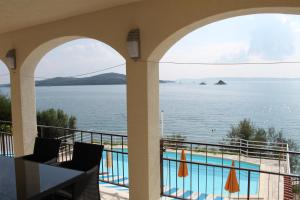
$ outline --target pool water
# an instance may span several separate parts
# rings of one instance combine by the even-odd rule
[[[176,191],[181,191],[183,199],[185,198],[195,192],[199,194],[210,194],[222,196],[228,195],[228,192],[224,188],[229,173],[229,169],[215,167],[195,164],[187,164],[188,168],[188,176],[184,178],[177,177],[180,162],[170,162],[164,159],[163,170],[164,194],[176,194]],[[108,172],[108,174],[100,175],[100,179],[112,180],[116,183],[128,185],[128,157],[126,154],[112,153],[112,168],[107,168],[106,163],[106,152],[104,152],[100,167],[100,172]],[[196,154],[188,154],[187,152],[186,157],[187,161],[199,162],[204,164],[206,163],[218,165],[231,166],[232,160],[219,158]],[[236,173],[240,189],[239,195],[246,195],[248,187],[248,171],[236,170]],[[259,173],[251,172],[250,181],[250,194],[254,195],[258,193],[259,185]],[[235,166],[248,169],[260,170],[259,165],[245,162],[240,162],[235,160]],[[164,152],[164,158],[176,159],[180,160],[180,153],[179,150],[176,157],[176,152]],[[122,151],[119,148],[118,151]],[[128,150],[124,150],[124,152]]]
[[[177,176],[180,163],[178,162],[171,162],[164,160],[164,185],[170,188],[178,188],[187,191],[202,193],[207,194],[224,195],[229,193],[224,189],[230,169],[209,166],[194,164],[187,164],[188,170],[189,175],[185,178],[181,178]],[[218,165],[231,166],[233,160],[225,159],[219,158],[196,154],[186,154],[186,160],[205,164],[205,163]],[[248,187],[248,171],[236,170],[237,177],[240,188],[239,195],[246,195]],[[252,195],[257,194],[258,190],[259,182],[259,173],[252,172],[250,176],[250,194]],[[259,165],[253,164],[251,163],[235,161],[235,167],[242,167],[240,168],[259,170]],[[175,152],[168,152],[164,154],[165,158],[175,159],[180,160],[180,152],[177,153],[177,158]],[[166,193],[170,192],[166,190]]]

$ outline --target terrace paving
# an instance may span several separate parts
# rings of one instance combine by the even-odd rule
[[[101,183],[99,187],[100,191],[101,200],[128,200],[129,198],[129,192],[127,188],[117,186],[109,184]]]

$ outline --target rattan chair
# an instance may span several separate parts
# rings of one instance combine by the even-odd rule
[[[105,146],[101,145],[82,143],[75,142],[73,150],[73,157],[71,161],[61,162],[59,166],[66,168],[83,171],[86,173],[86,176],[78,183],[71,187],[66,188],[56,193],[54,199],[64,199],[87,200],[100,200],[99,185],[98,181],[99,179],[99,167],[104,147]]]
[[[58,154],[61,141],[56,139],[43,138],[37,137],[35,140],[35,142],[33,154],[27,155],[20,158],[22,158],[26,160],[42,163],[47,164],[52,164],[57,162]]]

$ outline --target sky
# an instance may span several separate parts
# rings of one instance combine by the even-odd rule
[[[231,18],[213,23],[200,28],[188,34],[171,47],[164,56],[161,61],[167,62],[202,63],[233,63],[254,62],[300,61],[300,16],[295,15],[273,14],[257,14]],[[44,56],[38,65],[35,74],[37,79],[61,76],[69,76],[86,73],[125,63],[125,59],[117,52],[109,46],[101,42],[90,39],[79,39],[64,44],[52,50]],[[266,65],[259,64],[253,65],[217,65],[219,66],[188,64],[183,65],[167,64],[160,64],[160,79],[166,80],[187,79],[196,79],[216,77],[261,77],[284,78],[300,78],[300,64],[288,64]],[[6,74],[8,72],[3,63],[0,62],[0,84],[9,82],[9,78]],[[121,66],[104,72],[110,72],[125,73],[125,66]]]

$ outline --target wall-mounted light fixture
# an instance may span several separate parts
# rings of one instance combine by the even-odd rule
[[[140,30],[138,29],[133,29],[128,33],[127,40],[127,45],[128,51],[130,58],[134,59],[135,60],[139,59],[141,57],[140,52]]]
[[[10,69],[16,69],[16,49],[12,49],[8,51],[6,55],[6,61],[7,61],[6,63]]]

